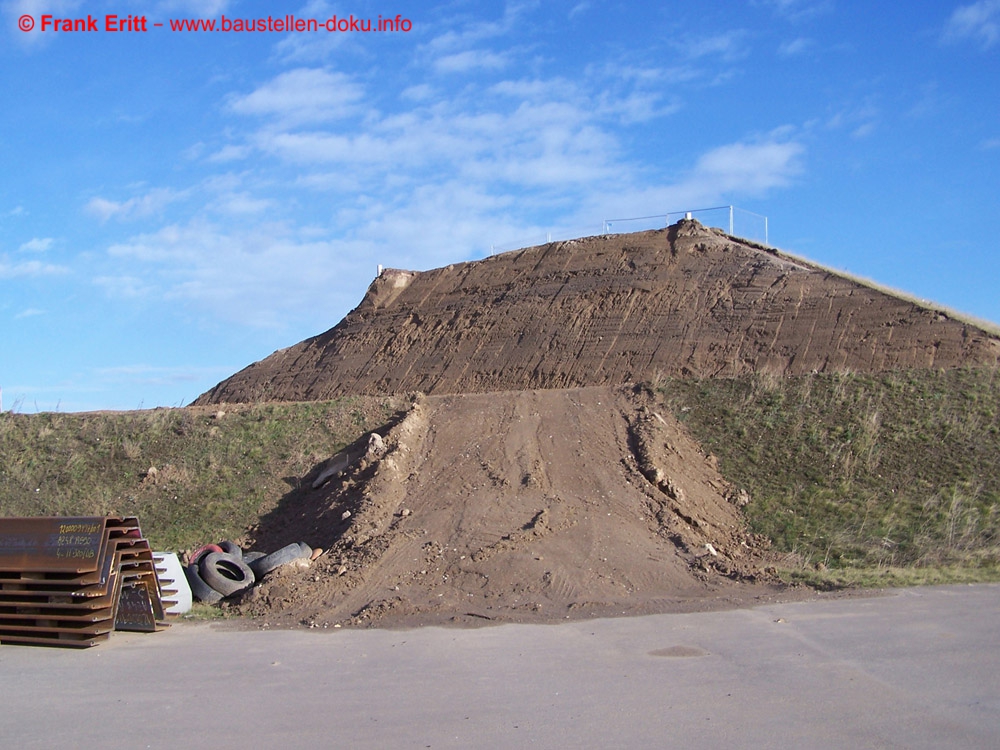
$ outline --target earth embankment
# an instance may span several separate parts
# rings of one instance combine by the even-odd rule
[[[351,394],[467,393],[649,382],[660,377],[735,377],[757,372],[791,375],[837,371],[874,372],[901,369],[996,365],[1000,358],[1000,337],[911,299],[885,292],[689,220],[663,230],[558,242],[424,272],[387,270],[372,283],[360,305],[333,329],[274,354],[242,370],[201,396],[195,403],[323,400]]]

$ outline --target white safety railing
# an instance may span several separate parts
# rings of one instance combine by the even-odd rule
[[[683,210],[648,216],[608,219],[603,220],[601,233],[606,234],[628,233],[666,227],[685,217],[694,218],[704,225],[719,228],[733,236],[769,245],[768,217],[730,205],[715,207]],[[588,236],[588,229],[540,233],[520,240],[491,244],[489,254],[491,255],[543,244],[557,240],[568,240]]]

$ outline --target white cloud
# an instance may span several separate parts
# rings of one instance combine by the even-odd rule
[[[1000,0],[981,0],[970,5],[961,6],[955,9],[945,25],[943,36],[944,42],[955,43],[967,40],[978,42],[985,51],[1000,39]]]
[[[100,197],[93,197],[85,206],[86,211],[104,221],[114,218],[120,220],[127,220],[139,218],[145,218],[162,212],[167,205],[184,197],[184,193],[165,188],[155,188],[143,195],[134,197],[124,201],[115,201]]]
[[[54,238],[34,238],[24,243],[19,248],[19,252],[35,252],[42,253],[48,251],[54,243]]]
[[[855,128],[851,132],[851,137],[858,139],[866,138],[874,133],[877,127],[877,123],[874,121],[868,121]]]
[[[125,275],[118,276],[98,276],[93,279],[93,283],[103,289],[108,296],[115,298],[135,299],[146,298],[153,294],[156,289],[155,285],[151,284],[148,279],[143,279],[135,276]]]
[[[289,123],[317,122],[342,118],[356,112],[364,96],[364,89],[345,74],[317,68],[299,68],[279,75],[247,95],[230,99],[229,106],[232,111],[247,115],[270,116]]]
[[[455,74],[473,71],[492,71],[504,69],[509,66],[514,58],[520,56],[520,51],[507,45],[502,53],[488,48],[488,43],[519,31],[523,32],[527,13],[538,3],[522,3],[508,2],[505,6],[503,17],[495,20],[470,23],[437,35],[419,48],[419,53],[426,58],[433,70],[440,74]]]
[[[247,158],[251,151],[250,146],[230,144],[223,147],[207,158],[209,162],[219,163],[242,160]]]
[[[772,8],[775,14],[791,22],[799,22],[809,20],[819,15],[832,11],[834,7],[832,0],[758,0],[753,4],[761,4]]]
[[[490,86],[488,92],[542,107],[548,103],[561,102],[571,105],[574,109],[573,119],[579,121],[597,118],[619,122],[627,125],[644,122],[671,114],[681,108],[677,97],[664,102],[663,87],[674,71],[652,68],[617,66],[604,66],[588,71],[588,80],[576,82],[561,78],[505,80]]]
[[[680,51],[688,60],[695,60],[705,57],[718,57],[727,62],[735,61],[746,57],[749,51],[745,43],[747,33],[741,29],[705,36],[684,36],[671,40],[671,44]]]
[[[682,108],[679,99],[674,98],[669,102],[665,103],[661,94],[649,92],[635,92],[628,94],[623,97],[605,92],[601,95],[597,112],[603,115],[613,117],[626,125],[645,122],[672,114]]]
[[[815,42],[810,38],[801,37],[782,43],[779,47],[778,52],[779,56],[786,57],[796,57],[801,55],[814,48]]]
[[[705,187],[720,194],[738,194],[759,195],[770,189],[787,186],[802,170],[800,159],[804,152],[802,145],[793,141],[769,141],[761,143],[736,143],[718,147],[706,153],[699,158],[690,177],[685,181],[687,186],[703,191]]]
[[[28,308],[15,315],[15,319],[23,319],[37,316],[45,314],[45,311],[37,308]]]
[[[469,50],[439,57],[434,62],[434,69],[440,73],[463,73],[479,69],[490,70],[501,70],[507,65],[507,58],[503,55],[483,50]]]
[[[11,263],[6,257],[0,256],[0,279],[27,277],[36,277],[68,274],[71,270],[64,266],[36,261],[30,261]]]
[[[417,102],[421,102],[429,100],[435,96],[435,89],[428,84],[423,83],[408,87],[401,92],[401,97],[405,99]]]
[[[256,198],[246,192],[233,192],[221,196],[211,205],[215,210],[224,213],[238,215],[260,214],[266,211],[274,205],[273,200]]]
[[[827,126],[831,129],[849,129],[852,137],[863,138],[872,134],[878,125],[880,117],[880,112],[878,107],[872,99],[859,104],[848,106],[834,113],[827,121]]]
[[[357,290],[344,290],[344,280],[362,258],[370,258],[371,247],[359,248],[348,243],[310,237],[310,233],[273,222],[224,226],[199,219],[188,223],[169,225],[155,232],[137,235],[107,248],[109,259],[133,270],[131,275],[95,279],[111,293],[153,295],[164,301],[185,303],[223,320],[259,327],[280,327],[291,318],[304,318],[319,315],[323,325],[327,322],[322,311],[346,305],[345,292],[353,298]]]
[[[505,7],[504,15],[500,19],[492,21],[478,21],[467,25],[459,31],[450,30],[435,37],[421,49],[435,56],[459,50],[466,50],[484,41],[504,36],[516,30],[524,20],[525,11],[530,8],[532,4],[508,2]]]

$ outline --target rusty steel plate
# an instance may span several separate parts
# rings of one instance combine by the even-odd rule
[[[96,571],[100,563],[107,518],[101,517],[68,517],[64,518],[0,518],[0,571],[22,571],[80,573]]]

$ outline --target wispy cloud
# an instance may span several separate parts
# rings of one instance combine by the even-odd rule
[[[815,42],[811,39],[803,37],[798,38],[782,43],[779,47],[778,54],[783,57],[798,57],[809,51],[815,47]]]
[[[263,327],[279,327],[290,317],[310,315],[334,302],[343,305],[339,284],[348,270],[353,270],[357,257],[370,257],[370,247],[356,255],[348,243],[339,244],[329,239],[310,238],[306,230],[296,230],[280,224],[256,223],[233,228],[198,219],[188,223],[169,225],[155,232],[136,235],[107,249],[108,257],[136,270],[146,268],[142,275],[105,276],[95,281],[109,291],[126,296],[139,294],[188,303],[222,320]]]
[[[874,133],[878,126],[881,115],[879,107],[875,103],[874,99],[870,98],[862,103],[843,107],[827,119],[827,127],[836,130],[847,129],[853,138],[865,138]]]
[[[23,319],[37,316],[45,314],[45,311],[37,308],[28,308],[15,315],[15,319]]]
[[[208,161],[218,163],[237,161],[245,159],[251,152],[251,148],[245,145],[227,144],[208,157]]]
[[[139,299],[151,297],[156,292],[156,286],[150,283],[149,280],[130,275],[121,275],[115,276],[104,275],[93,278],[93,283],[105,291],[109,297],[123,299]]]
[[[973,4],[960,6],[954,10],[945,25],[942,38],[946,43],[958,43],[964,41],[972,41],[978,43],[984,50],[993,46],[1000,38],[1000,0],[981,0]]]
[[[516,30],[533,4],[508,2],[500,19],[485,21],[478,20],[461,25],[459,29],[451,29],[436,36],[423,46],[422,50],[434,56],[472,48],[485,41],[505,36]]]
[[[758,195],[775,188],[788,186],[794,178],[802,172],[801,158],[805,149],[799,142],[766,140],[758,143],[736,143],[718,147],[702,155],[698,160],[691,175],[685,182],[696,192],[703,192],[706,186],[722,194]]]
[[[111,219],[126,220],[141,218],[146,218],[159,213],[171,203],[184,197],[184,193],[165,188],[155,188],[144,194],[130,198],[124,201],[116,201],[101,197],[93,197],[85,206],[86,212],[104,221]]]
[[[740,30],[734,30],[726,32],[710,35],[682,37],[672,40],[672,44],[684,54],[688,59],[695,60],[709,56],[718,57],[726,61],[734,61],[744,58],[749,52],[746,42],[747,32]]]
[[[19,248],[19,252],[43,253],[49,250],[52,246],[54,242],[54,238],[34,238],[24,243]]]
[[[775,14],[784,19],[796,23],[810,20],[817,16],[831,12],[834,8],[834,0],[754,0],[753,4],[766,6],[771,8]]]
[[[363,98],[363,88],[343,73],[315,68],[299,68],[281,74],[259,87],[249,94],[232,98],[228,107],[237,114],[266,116],[290,123],[308,123],[339,119],[356,112]]]
[[[266,211],[274,205],[274,201],[270,199],[257,198],[247,192],[241,192],[225,193],[212,203],[212,208],[218,212],[237,216],[246,215],[260,214]]]
[[[508,59],[505,55],[483,50],[468,50],[435,58],[433,66],[435,71],[439,73],[467,73],[478,69],[493,70],[502,70],[507,64]]]
[[[10,262],[8,258],[0,255],[0,279],[27,277],[37,277],[62,275],[70,273],[70,269],[64,266],[36,261]]]

